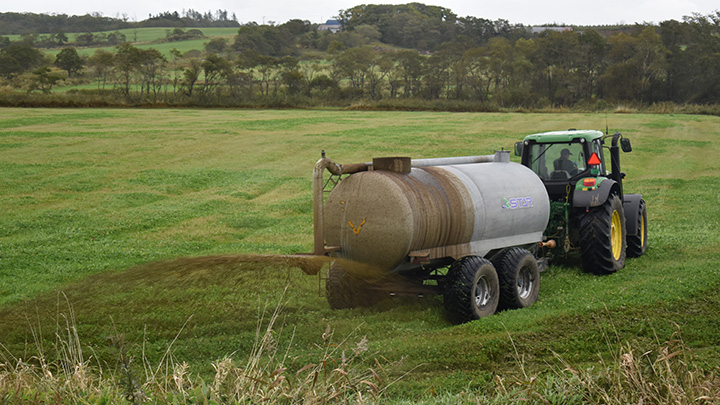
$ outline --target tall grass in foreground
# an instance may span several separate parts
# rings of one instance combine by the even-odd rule
[[[138,367],[128,352],[122,335],[107,338],[119,350],[115,365],[93,363],[93,356],[85,357],[72,309],[68,303],[68,313],[59,313],[52,354],[45,352],[36,330],[32,330],[39,355],[26,359],[15,357],[0,343],[0,403],[261,403],[378,403],[386,391],[403,376],[393,379],[398,365],[368,351],[366,338],[351,344],[347,338],[335,344],[329,325],[318,344],[322,350],[316,361],[302,365],[288,355],[291,339],[287,347],[279,347],[277,341],[285,326],[277,323],[284,306],[280,303],[272,311],[267,304],[259,313],[254,345],[246,360],[240,363],[231,355],[213,362],[215,376],[208,381],[192,373],[189,365],[174,358],[171,341],[158,365],[153,365],[143,356]],[[693,362],[693,353],[684,343],[678,332],[671,340],[656,343],[656,348],[645,350],[606,336],[611,355],[609,361],[600,356],[596,366],[582,369],[575,366],[558,354],[546,373],[534,376],[527,372],[523,358],[516,350],[514,355],[519,371],[515,377],[496,376],[482,392],[469,390],[458,393],[440,393],[410,400],[391,398],[390,403],[455,403],[459,402],[494,403],[520,402],[541,403],[611,403],[674,404],[720,403],[720,377],[716,371],[704,371]]]
[[[533,375],[526,372],[524,361],[516,351],[514,356],[520,370],[518,376],[509,378],[496,375],[484,393],[468,390],[458,393],[447,393],[419,400],[396,402],[412,404],[421,403],[445,404],[468,403],[524,403],[563,404],[584,403],[625,404],[720,404],[720,376],[717,371],[705,371],[695,364],[693,353],[677,334],[675,339],[657,343],[654,349],[642,350],[628,343],[607,341],[612,355],[608,362],[599,353],[597,365],[589,368],[578,368],[559,354],[554,353],[555,363],[549,365],[549,371],[541,375]]]
[[[376,402],[391,384],[389,373],[396,365],[368,352],[367,341],[364,337],[352,345],[347,338],[337,343],[329,326],[322,335],[322,341],[317,344],[323,350],[315,362],[298,365],[288,354],[292,339],[286,348],[278,346],[277,341],[285,326],[277,324],[283,305],[279,303],[272,312],[267,305],[260,311],[254,345],[245,362],[239,363],[231,355],[213,362],[215,376],[210,382],[194,375],[186,362],[177,361],[172,354],[173,341],[168,346],[166,353],[157,365],[151,364],[144,356],[139,359],[142,367],[134,365],[137,360],[128,355],[127,345],[122,335],[108,337],[108,341],[119,350],[115,365],[93,364],[92,357],[85,358],[74,318],[72,307],[68,304],[68,313],[59,313],[53,353],[46,353],[34,329],[33,334],[38,355],[25,359],[16,357],[0,343],[0,403],[99,403],[116,402],[139,403],[145,402],[166,403],[190,402],[195,403],[268,403],[289,402],[322,403],[338,401],[345,402]]]
[[[601,361],[598,369],[579,370],[558,356],[558,360],[564,367],[559,373],[564,376],[559,387],[569,383],[578,386],[584,394],[578,399],[606,403],[668,404],[699,403],[720,403],[720,376],[715,372],[705,372],[694,364],[691,351],[680,338],[667,341],[661,344],[654,350],[641,351],[626,343],[619,344],[615,349],[611,364]]]

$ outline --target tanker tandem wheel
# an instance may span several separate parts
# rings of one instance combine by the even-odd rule
[[[497,266],[497,270],[500,288],[500,299],[498,308],[502,310],[509,309],[516,309],[528,307],[538,300],[540,285],[540,275],[537,260],[528,250],[520,248],[511,248],[504,253]]]
[[[497,309],[500,293],[499,280],[495,269],[491,262],[484,258],[476,256],[467,256],[458,260],[451,265],[447,275],[443,297],[444,305],[448,318],[455,323],[461,323],[492,315]]]

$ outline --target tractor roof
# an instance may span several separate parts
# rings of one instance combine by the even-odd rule
[[[524,141],[532,140],[538,143],[561,143],[570,142],[576,139],[584,138],[585,140],[589,142],[601,137],[605,134],[596,130],[568,130],[566,131],[556,131],[540,133],[529,135],[524,138]]]

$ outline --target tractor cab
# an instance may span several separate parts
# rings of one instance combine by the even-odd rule
[[[542,133],[527,136],[523,142],[517,142],[515,149],[516,155],[522,156],[522,164],[534,171],[546,186],[551,200],[556,201],[565,200],[580,180],[591,177],[606,176],[608,172],[606,165],[602,146],[603,142],[603,132],[591,130],[569,130]]]
[[[600,130],[572,130],[547,132],[525,136],[523,141],[515,144],[515,154],[521,157],[522,164],[531,169],[543,182],[548,192],[551,210],[550,219],[544,235],[547,241],[540,245],[550,256],[567,253],[574,250],[580,250],[584,270],[596,274],[611,274],[624,266],[626,256],[635,257],[643,254],[647,246],[647,215],[642,194],[623,194],[623,180],[625,176],[620,167],[620,150],[629,153],[632,149],[629,139],[625,138],[618,132],[612,135],[604,135]],[[605,159],[604,147],[606,139],[610,139],[609,160]]]

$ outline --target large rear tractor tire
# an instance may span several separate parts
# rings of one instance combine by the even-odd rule
[[[497,268],[497,272],[499,280],[500,294],[499,309],[516,309],[528,307],[538,300],[540,284],[540,276],[536,258],[527,250],[519,248],[512,248],[504,254]]]
[[[632,258],[641,256],[647,251],[647,231],[648,233],[647,224],[647,212],[645,202],[641,198],[639,206],[637,230],[638,230],[637,235],[627,235],[627,248],[626,252],[627,256]]]
[[[448,318],[455,323],[461,323],[492,315],[496,311],[499,300],[499,283],[497,274],[493,265],[486,259],[475,256],[467,256],[457,261],[450,266],[446,280],[444,292],[444,305]]]
[[[582,266],[584,271],[598,275],[606,275],[611,274],[624,267],[626,255],[626,235],[625,218],[622,202],[618,195],[611,195],[603,205],[596,207],[590,208],[588,212],[581,214],[579,222],[580,243]]]

